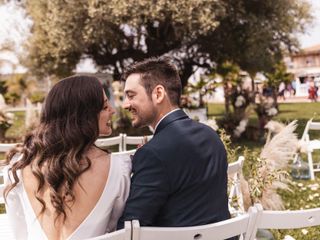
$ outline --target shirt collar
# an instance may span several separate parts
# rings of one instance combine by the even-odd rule
[[[153,134],[155,132],[158,126],[162,120],[170,114],[178,110],[179,110],[179,108],[175,108],[177,109],[174,109],[166,114],[159,120],[154,129],[153,130],[151,126],[150,129],[151,131],[152,129]]]

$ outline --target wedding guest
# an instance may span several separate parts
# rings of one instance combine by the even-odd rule
[[[308,98],[312,101],[316,102],[317,100],[318,95],[317,93],[318,89],[314,82],[315,81],[311,81],[309,85],[308,94]]]
[[[32,132],[26,136],[21,149],[11,152],[8,157],[9,166],[5,169],[5,182],[7,186],[5,190],[6,210],[14,232],[16,239],[40,240],[45,239],[66,239],[73,240],[94,237],[115,230],[118,219],[122,213],[125,201],[128,194],[130,182],[131,163],[130,159],[120,159],[95,146],[95,141],[99,135],[109,136],[112,132],[111,119],[114,112],[99,80],[94,77],[84,76],[72,76],[58,82],[51,90],[46,98],[39,125]]]

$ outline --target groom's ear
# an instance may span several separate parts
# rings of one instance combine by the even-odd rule
[[[158,85],[153,89],[152,94],[152,98],[155,103],[161,103],[165,97],[166,96],[166,92],[164,87],[162,85]]]

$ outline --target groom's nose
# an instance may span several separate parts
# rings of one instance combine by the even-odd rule
[[[130,107],[130,104],[127,98],[128,97],[125,97],[122,104],[122,108],[127,109],[131,108]]]

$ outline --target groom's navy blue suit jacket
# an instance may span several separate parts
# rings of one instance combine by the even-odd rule
[[[153,138],[136,152],[133,158],[133,173],[130,192],[123,214],[118,223],[118,228],[123,228],[123,222],[127,220],[138,219],[141,226],[192,226],[212,223],[231,218],[228,209],[227,186],[227,165],[226,152],[223,144],[214,130],[207,126],[192,120],[181,110],[177,110],[165,117],[157,127]]]

